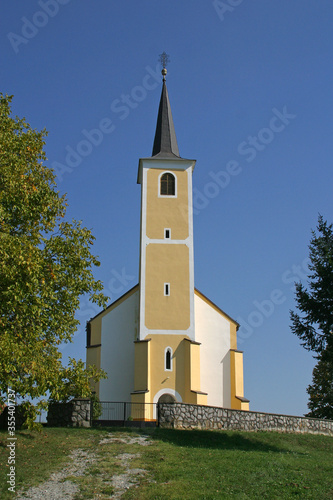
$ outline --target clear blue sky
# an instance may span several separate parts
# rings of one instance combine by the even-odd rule
[[[300,415],[307,411],[306,387],[310,383],[314,360],[290,331],[289,309],[294,308],[294,281],[304,277],[311,229],[315,228],[319,211],[329,222],[333,220],[332,180],[333,78],[333,4],[331,0],[245,0],[220,2],[184,0],[180,2],[142,1],[34,0],[6,2],[2,9],[0,42],[1,52],[1,91],[14,95],[14,114],[25,116],[34,128],[49,130],[46,148],[49,164],[57,168],[59,191],[67,193],[69,205],[68,217],[80,219],[96,236],[94,251],[100,258],[101,264],[95,275],[103,281],[113,301],[138,282],[140,189],[136,182],[138,159],[151,154],[161,87],[156,76],[158,55],[164,50],[170,55],[167,82],[181,157],[198,159],[194,175],[195,284],[198,289],[241,323],[239,348],[244,350],[245,396],[251,400],[250,409]],[[83,299],[79,317],[83,322],[72,344],[63,348],[63,355],[85,358],[85,322],[99,311]]]

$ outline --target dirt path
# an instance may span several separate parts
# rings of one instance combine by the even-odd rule
[[[65,479],[71,476],[74,477],[85,475],[87,467],[98,462],[98,455],[87,450],[75,449],[69,456],[70,461],[61,472],[53,473],[48,480],[38,486],[29,488],[26,492],[18,492],[17,500],[73,500],[75,494],[79,492],[79,486],[72,481]],[[132,459],[140,457],[140,454],[123,453],[116,456],[123,469],[122,473],[111,476],[110,479],[106,478],[105,484],[110,484],[114,490],[114,494],[108,498],[115,499],[120,499],[124,492],[130,488],[138,484],[141,477],[145,476],[148,472],[143,469],[137,469],[129,467]],[[99,442],[100,446],[108,444],[126,444],[130,445],[137,444],[144,446],[152,444],[147,435],[132,437],[125,435],[115,436],[111,433]]]
[[[117,456],[117,457],[125,471],[121,474],[113,475],[110,480],[110,484],[114,487],[115,492],[111,498],[114,499],[120,499],[123,493],[128,489],[138,484],[140,478],[146,475],[147,471],[143,469],[130,468],[130,461],[135,458],[140,457],[139,453],[134,454],[124,453]],[[111,434],[100,442],[100,445],[104,444],[121,443],[130,445],[137,444],[144,446],[150,445],[151,442],[147,436],[132,437],[125,435],[116,437]]]
[[[71,500],[79,489],[75,483],[65,479],[70,476],[80,476],[84,475],[85,469],[90,465],[96,461],[96,455],[88,451],[85,451],[81,449],[77,449],[72,451],[69,457],[71,460],[65,468],[61,472],[53,473],[47,481],[38,486],[29,488],[26,492],[20,494],[20,491],[18,494],[17,500],[66,500]]]

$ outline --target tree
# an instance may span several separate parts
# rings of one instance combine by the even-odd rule
[[[309,395],[309,401],[308,406],[310,410],[307,416],[330,419],[333,419],[333,373],[332,364],[325,359],[319,358],[319,360],[313,371],[312,385],[308,385],[307,392]]]
[[[296,303],[300,314],[290,311],[292,323],[291,329],[301,340],[302,346],[309,351],[316,353],[314,357],[318,358],[318,363],[313,371],[313,384],[308,387],[307,391],[310,397],[308,405],[310,411],[307,416],[333,419],[333,393],[332,389],[333,371],[333,233],[332,224],[328,224],[320,214],[318,219],[317,232],[313,231],[309,247],[309,255],[310,259],[308,281],[308,289],[300,283],[296,283]]]
[[[53,399],[59,399],[66,389],[72,391],[73,395],[88,396],[90,376],[98,381],[104,373],[93,368],[83,369],[82,363],[71,360],[68,368],[63,366],[59,346],[62,342],[70,342],[80,322],[75,317],[81,294],[88,294],[89,299],[101,306],[105,306],[107,299],[102,292],[103,284],[93,278],[93,266],[99,266],[99,260],[90,252],[94,238],[90,230],[82,226],[80,221],[65,221],[67,203],[65,195],[61,196],[56,190],[55,175],[44,163],[46,159],[43,149],[47,132],[33,130],[24,119],[12,118],[10,104],[13,97],[0,95],[0,393],[2,398],[9,388],[15,391],[16,395],[24,399],[45,396],[48,392]]]

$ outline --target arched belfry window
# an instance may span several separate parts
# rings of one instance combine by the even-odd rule
[[[168,371],[172,371],[172,349],[169,347],[168,346],[165,350],[165,370]]]
[[[160,178],[160,195],[163,196],[175,196],[176,192],[176,180],[175,176],[171,173],[169,172],[165,172]]]

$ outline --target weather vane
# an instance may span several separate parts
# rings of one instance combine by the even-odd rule
[[[166,65],[167,67],[167,65],[170,61],[169,55],[164,51],[163,53],[159,55],[159,60],[161,64],[162,68],[163,81],[165,81],[165,77],[167,73]]]

